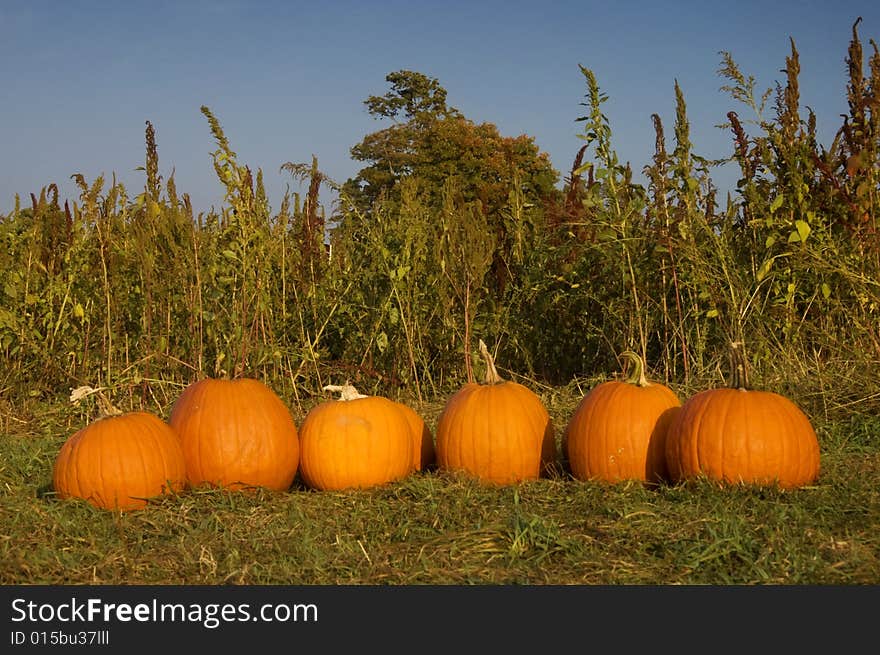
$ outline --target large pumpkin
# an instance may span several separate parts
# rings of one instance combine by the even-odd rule
[[[53,486],[59,498],[83,498],[96,507],[114,510],[129,510],[143,508],[149,499],[165,494],[182,490],[185,484],[185,465],[178,437],[166,422],[149,412],[129,412],[98,419],[69,437],[62,446],[54,464],[53,475]]]
[[[439,418],[436,433],[436,451],[438,468],[462,471],[490,484],[509,484],[540,477],[542,465],[548,465],[556,459],[556,450],[554,430],[551,420],[539,397],[528,388],[518,383],[502,379],[484,342],[479,341],[480,351],[486,363],[485,385],[469,381],[448,400]]]
[[[287,406],[271,389],[257,379],[244,378],[231,380],[206,378],[187,386],[174,405],[168,422],[180,436],[189,486],[209,485],[233,489],[260,487],[282,491],[289,488],[298,470],[300,448],[297,428]]]
[[[663,384],[648,381],[644,372],[644,361],[635,353],[628,351],[621,354],[632,363],[631,374],[624,380],[611,380],[594,387],[582,399],[571,418],[563,435],[570,468],[574,477],[581,480],[596,479],[611,482],[633,479],[644,481],[657,482],[665,478],[667,469],[665,448],[666,432],[681,403],[676,394]]]
[[[820,450],[816,434],[808,418],[792,401],[777,393],[749,389],[741,343],[737,342],[732,346],[733,371],[731,388],[721,388],[701,391],[686,401],[670,427],[666,445],[667,464],[673,481],[702,476],[725,483],[767,485],[778,484],[782,489],[808,485],[816,480],[820,471]]]
[[[343,391],[340,398],[322,402],[311,409],[300,427],[301,459],[300,471],[303,480],[309,487],[320,490],[338,490],[352,488],[368,488],[401,479],[415,470],[421,450],[421,433],[416,434],[402,405],[382,396],[367,396],[360,394],[352,386],[338,387],[330,385],[325,390]]]

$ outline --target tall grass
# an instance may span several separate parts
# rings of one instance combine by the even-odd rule
[[[880,405],[880,239],[877,232],[880,179],[880,54],[873,39],[866,73],[857,20],[846,56],[848,113],[829,147],[817,142],[815,115],[799,105],[799,55],[792,39],[782,82],[762,93],[725,51],[718,71],[735,106],[726,116],[733,161],[741,170],[736,192],[721,199],[712,178],[714,162],[700,156],[691,142],[684,90],[674,83],[675,118],[670,146],[660,117],[654,113],[655,155],[644,167],[648,184],[634,183],[631,164],[618,161],[610,122],[601,109],[606,97],[591,69],[580,66],[586,87],[582,139],[568,177],[556,194],[531,203],[518,179],[497,216],[462,196],[452,176],[439,192],[417,177],[403,178],[394,203],[381,199],[366,213],[342,193],[328,220],[319,196],[322,188],[342,189],[320,171],[316,157],[310,164],[285,163],[281,169],[309,187],[305,196],[287,193],[274,211],[264,190],[262,171],[240,163],[214,112],[201,107],[215,141],[214,170],[226,193],[223,208],[196,214],[189,197],[161,176],[157,133],[147,121],[144,189],[133,197],[121,183],[75,175],[80,197],[62,200],[51,183],[0,220],[0,350],[4,364],[0,386],[7,397],[54,396],[80,384],[103,385],[133,406],[162,403],[177,387],[201,375],[261,377],[296,401],[346,377],[366,392],[423,398],[444,393],[473,377],[473,345],[478,337],[493,343],[508,374],[551,386],[616,372],[616,354],[629,348],[643,353],[656,376],[687,388],[723,383],[726,346],[732,338],[746,342],[756,384],[791,394],[817,413],[875,411]],[[505,284],[489,283],[500,261]]]

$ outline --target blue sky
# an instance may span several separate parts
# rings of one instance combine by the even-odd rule
[[[308,162],[315,154],[323,171],[340,182],[356,173],[360,165],[349,158],[350,147],[385,124],[367,115],[363,99],[387,92],[386,74],[408,68],[436,78],[448,90],[448,102],[476,122],[494,122],[505,136],[529,134],[563,174],[582,143],[577,137],[586,86],[577,64],[591,68],[609,99],[604,108],[612,127],[614,148],[638,171],[651,160],[654,142],[651,113],[661,115],[671,145],[676,78],[684,91],[696,153],[712,158],[726,157],[731,151],[730,133],[716,128],[733,108],[746,120],[750,113],[720,90],[719,50],[730,51],[744,73],[754,75],[761,90],[781,81],[791,36],[800,52],[802,102],[817,113],[820,139],[828,145],[846,110],[845,59],[853,21],[862,15],[859,31],[867,56],[870,38],[880,39],[880,2],[755,2],[750,1],[627,2],[481,1],[301,2],[217,0],[201,2],[0,1],[0,213],[11,210],[16,192],[23,198],[54,181],[67,199],[77,197],[71,174],[118,176],[132,197],[143,190],[144,132],[146,119],[156,127],[161,172],[166,178],[174,169],[178,192],[189,192],[198,212],[222,205],[222,188],[214,173],[209,154],[215,147],[200,105],[211,107],[242,163],[263,170],[270,201],[276,210],[291,177],[278,169],[286,161]],[[736,179],[720,170],[716,178],[721,186]]]

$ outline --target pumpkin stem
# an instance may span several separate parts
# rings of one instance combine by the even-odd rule
[[[97,395],[98,406],[102,417],[117,416],[123,414],[122,410],[115,407],[106,395],[102,391],[98,390]]]
[[[479,350],[486,364],[487,370],[486,368],[485,383],[488,384],[497,384],[503,382],[504,380],[498,373],[492,356],[489,352],[485,343],[480,338],[479,343]]]
[[[750,388],[749,386],[747,362],[744,349],[744,345],[742,341],[735,341],[730,343],[731,388],[746,390]]]
[[[620,357],[629,361],[632,365],[632,370],[625,380],[625,382],[642,387],[651,386],[645,374],[645,367],[644,362],[640,355],[630,350],[621,352]]]
[[[340,393],[339,401],[348,401],[367,397],[369,396],[359,393],[358,390],[348,381],[343,385],[325,385],[322,390]]]
[[[104,418],[123,414],[124,412],[114,406],[107,396],[103,393],[104,387],[94,388],[87,385],[83,385],[72,390],[69,399],[71,403],[78,404],[80,400],[90,395],[95,395],[97,399],[97,403],[99,410],[100,418]]]

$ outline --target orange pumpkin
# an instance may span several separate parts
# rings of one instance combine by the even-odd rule
[[[807,416],[790,400],[776,393],[749,389],[742,344],[738,342],[732,345],[733,372],[731,388],[721,388],[701,391],[686,401],[670,427],[666,445],[667,463],[672,480],[681,480],[703,476],[724,483],[766,485],[776,484],[782,488],[792,488],[810,484],[816,480],[820,471],[820,450],[816,434]]]
[[[68,438],[60,450],[53,467],[53,486],[59,498],[81,498],[100,508],[115,510],[131,510],[145,507],[148,499],[183,489],[185,484],[185,466],[178,437],[167,423],[151,413],[138,411],[103,417],[91,423]]]
[[[628,379],[607,381],[593,388],[583,397],[568,424],[564,436],[569,463],[573,476],[580,480],[596,479],[612,482],[632,479],[656,483],[666,477],[665,439],[668,428],[681,403],[676,394],[663,384],[649,382],[645,376],[643,359],[634,352],[628,351],[621,354],[634,365]]]
[[[424,470],[435,463],[436,456],[433,436],[425,421],[417,412],[407,405],[401,403],[397,403],[400,409],[404,414],[408,421],[414,442],[413,457],[413,466],[415,470]]]
[[[468,382],[448,400],[439,418],[436,433],[436,451],[438,468],[463,471],[487,483],[503,485],[540,477],[542,468],[557,459],[554,430],[551,420],[539,397],[527,387],[500,377],[485,343],[481,340],[478,345],[486,364],[485,384]]]
[[[298,470],[300,448],[297,428],[287,406],[271,389],[258,380],[245,378],[231,380],[206,378],[187,386],[174,405],[168,422],[180,436],[186,467],[188,485],[193,486],[206,485],[235,489],[259,487],[282,491],[289,488]]]
[[[310,410],[300,427],[301,457],[301,477],[309,487],[320,490],[338,490],[352,488],[368,488],[401,479],[413,471],[418,457],[416,438],[401,404],[381,396],[364,396],[349,384],[343,387],[328,385],[325,390],[343,392],[339,399],[324,401]]]

